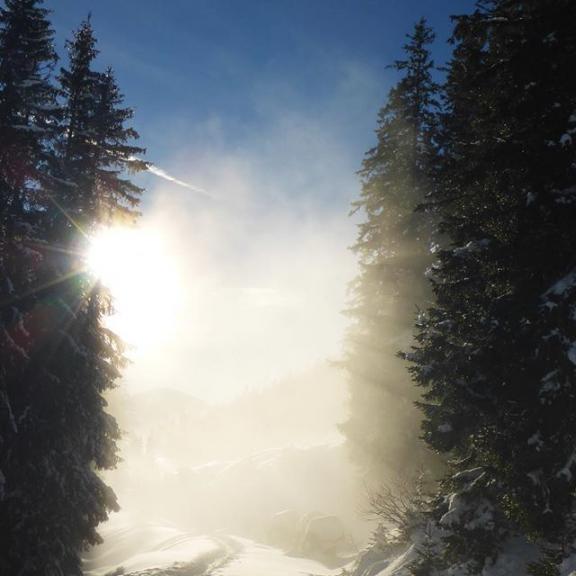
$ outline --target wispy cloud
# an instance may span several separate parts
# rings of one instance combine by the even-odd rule
[[[148,171],[152,174],[158,177],[173,183],[197,193],[201,194],[209,198],[214,199],[213,195],[207,191],[190,183],[177,178],[171,175],[164,170],[153,164],[148,164]]]

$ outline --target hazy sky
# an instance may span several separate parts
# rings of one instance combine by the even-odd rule
[[[135,108],[134,126],[140,133],[149,160],[176,177],[208,191],[213,199],[150,175],[138,179],[146,185],[143,223],[163,235],[163,250],[178,276],[178,297],[157,282],[137,326],[141,332],[154,325],[153,315],[171,314],[174,321],[161,340],[140,355],[127,373],[128,384],[137,390],[161,385],[182,388],[210,402],[231,398],[247,387],[262,387],[289,374],[304,371],[325,358],[338,358],[346,319],[340,314],[346,303],[346,286],[355,274],[355,260],[347,249],[355,238],[355,224],[348,216],[350,203],[360,190],[355,174],[366,150],[373,146],[376,115],[395,76],[386,66],[400,56],[405,35],[422,15],[437,29],[437,60],[446,59],[450,14],[467,10],[473,3],[466,0],[160,0],[48,0],[62,53],[64,39],[90,11],[101,51],[98,64],[114,66],[128,105]],[[150,275],[158,268],[151,258]]]

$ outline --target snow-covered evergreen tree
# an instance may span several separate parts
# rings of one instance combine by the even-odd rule
[[[449,531],[447,557],[452,562],[467,560],[472,574],[479,573],[509,534],[519,533],[562,546],[574,539],[574,492],[576,488],[576,318],[576,223],[576,85],[571,78],[576,56],[576,4],[568,0],[488,0],[479,2],[475,13],[457,18],[454,36],[455,49],[446,86],[447,105],[442,134],[443,167],[435,198],[442,229],[451,244],[440,251],[433,267],[434,306],[420,318],[414,373],[425,392],[425,438],[433,448],[452,456],[454,477],[446,482],[447,495],[440,525]]]
[[[0,558],[0,573],[28,575],[54,574],[81,575],[80,553],[87,545],[99,542],[95,527],[117,506],[115,496],[99,477],[96,471],[115,466],[118,427],[105,410],[104,391],[114,385],[124,361],[122,343],[102,322],[111,309],[111,295],[83,270],[82,253],[92,232],[100,225],[136,217],[134,210],[141,190],[122,175],[127,171],[145,168],[145,163],[133,158],[144,150],[129,144],[138,134],[124,124],[131,118],[131,111],[121,107],[122,99],[111,71],[99,74],[90,68],[96,54],[91,25],[86,21],[69,44],[70,66],[61,72],[61,108],[55,105],[55,90],[40,73],[42,65],[53,62],[48,24],[37,22],[47,14],[31,1],[11,2],[2,13],[3,38],[9,38],[2,51],[3,88],[16,75],[36,109],[6,107],[6,118],[17,118],[2,124],[2,134],[13,138],[13,155],[2,157],[0,169],[7,191],[15,191],[4,211],[1,252],[5,286],[2,301],[0,439],[0,535],[5,553]],[[31,80],[21,79],[11,51],[32,51],[21,59],[29,64]],[[42,51],[30,38],[43,40],[47,47]],[[9,28],[17,24],[22,30],[19,37]],[[30,19],[32,32],[23,25]],[[15,172],[21,180],[8,179]],[[30,65],[38,55],[36,69]]]
[[[361,198],[353,204],[353,211],[362,211],[365,220],[359,225],[358,237],[353,249],[359,258],[360,272],[353,285],[352,304],[348,312],[353,322],[349,330],[344,366],[348,374],[351,399],[349,419],[342,427],[354,457],[369,471],[369,477],[374,483],[391,482],[398,473],[398,461],[410,475],[431,458],[419,438],[421,416],[413,404],[419,395],[397,353],[410,345],[412,328],[417,307],[425,305],[430,292],[424,273],[429,261],[430,224],[427,215],[417,210],[431,190],[433,163],[436,152],[434,140],[437,108],[437,86],[432,77],[433,64],[429,47],[434,38],[432,31],[422,19],[417,23],[404,48],[405,58],[391,66],[401,74],[401,79],[390,92],[386,103],[379,112],[376,146],[367,153],[360,172],[362,183]]]

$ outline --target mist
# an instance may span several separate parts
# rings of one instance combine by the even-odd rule
[[[105,544],[95,550],[96,568],[104,566],[111,542],[105,537],[118,526],[170,526],[197,536],[216,533],[232,534],[279,547],[296,554],[314,556],[314,551],[303,551],[302,542],[309,517],[332,517],[343,533],[337,554],[353,555],[365,544],[373,527],[367,516],[367,492],[361,471],[350,461],[338,426],[347,419],[348,395],[345,374],[334,364],[341,359],[347,321],[342,312],[347,307],[348,285],[356,273],[355,257],[348,250],[356,235],[355,221],[348,217],[348,205],[359,189],[354,173],[354,157],[343,141],[344,128],[334,121],[348,105],[348,79],[329,112],[317,118],[287,109],[267,108],[268,123],[263,131],[248,138],[241,149],[230,149],[223,141],[223,127],[216,118],[197,128],[190,140],[201,140],[156,169],[139,227],[155,242],[157,259],[171,286],[160,286],[143,319],[133,298],[117,304],[117,314],[110,325],[127,341],[130,361],[119,388],[108,396],[109,408],[122,429],[121,464],[104,478],[116,492],[121,509],[103,529]],[[155,330],[156,315],[162,316],[162,330]]]
[[[289,510],[301,517],[311,513],[338,516],[359,546],[364,535],[363,501],[361,486],[342,449],[342,441],[334,424],[345,415],[345,388],[343,380],[330,366],[319,365],[309,371],[282,381],[264,390],[247,392],[227,403],[209,405],[184,392],[167,389],[157,389],[116,398],[117,415],[126,431],[122,445],[123,464],[107,477],[122,504],[123,513],[136,523],[152,522],[173,525],[197,535],[219,531],[251,538],[267,543],[289,544],[285,542],[272,542],[276,515]]]

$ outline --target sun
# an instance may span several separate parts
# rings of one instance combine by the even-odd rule
[[[108,319],[107,324],[137,353],[156,345],[170,337],[174,332],[176,325],[180,300],[179,289],[180,284],[177,266],[174,258],[162,235],[158,230],[142,228],[113,227],[102,229],[91,238],[86,256],[86,269],[109,289],[113,297],[115,313]]]

